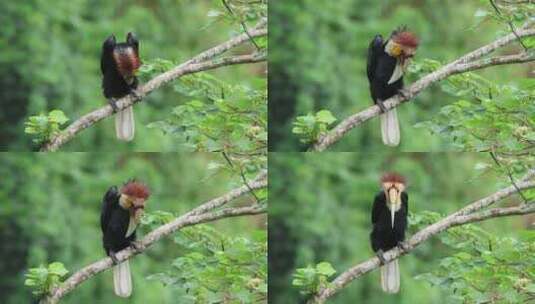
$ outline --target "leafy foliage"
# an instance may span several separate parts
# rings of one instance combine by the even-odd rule
[[[10,246],[0,246],[0,257],[8,262],[0,266],[0,302],[8,304],[29,303],[35,300],[24,284],[24,274],[29,273],[28,268],[44,264],[46,268],[50,261],[61,261],[72,273],[106,256],[102,246],[99,218],[102,197],[112,185],[120,186],[124,181],[136,177],[148,185],[152,194],[146,207],[146,213],[138,230],[138,238],[209,200],[244,184],[237,168],[240,162],[244,162],[244,173],[249,180],[255,173],[256,167],[237,157],[231,156],[235,170],[229,170],[223,155],[214,153],[6,153],[0,160],[0,174],[4,177],[0,187],[0,241]],[[144,278],[151,273],[168,271],[174,259],[192,253],[189,249],[175,243],[171,237],[156,243],[146,253],[131,261],[132,279],[134,283],[134,291],[128,302],[133,304],[154,303],[174,303],[183,290],[164,286],[158,281],[149,281]],[[118,300],[113,291],[112,271],[106,271],[91,279],[62,299],[62,303],[113,303]],[[207,224],[231,239],[242,238],[244,243],[257,243],[257,234],[266,230],[266,216],[260,215],[236,217]],[[236,203],[254,203],[254,198],[248,194]],[[268,191],[256,191],[256,197],[265,201]]]
[[[148,127],[160,129],[166,134],[172,135],[188,146],[192,151],[227,152],[251,155],[265,152],[267,145],[267,91],[257,90],[241,85],[231,85],[207,73],[199,73],[181,79],[174,87],[175,91],[192,98],[192,100],[173,109],[168,119],[152,123]]]
[[[141,219],[141,223],[142,225],[146,225],[150,227],[150,230],[153,230],[160,226],[168,223],[172,221],[176,217],[173,213],[160,210],[157,210],[153,212],[145,212],[142,218]]]
[[[439,240],[454,252],[453,254],[441,259],[437,267],[430,272],[418,275],[417,279],[424,280],[449,292],[454,300],[464,303],[526,303],[533,299],[535,292],[535,271],[533,267],[535,259],[532,253],[535,248],[535,232],[529,230],[523,231],[520,238],[501,237],[487,231],[478,226],[470,224],[450,229],[444,233],[438,235]],[[423,223],[434,221],[440,216],[435,213],[427,213],[413,217],[411,223],[418,226]]]
[[[65,114],[60,110],[53,110],[47,114],[42,114],[35,116],[30,116],[25,123],[25,127],[24,132],[33,136],[34,137],[33,141],[38,144],[42,143],[48,140],[52,137],[56,135],[61,131],[60,127],[65,124],[69,120]]]
[[[374,2],[365,0],[349,0],[339,1],[334,5],[297,0],[292,2],[274,3],[270,6],[271,18],[270,38],[272,43],[286,47],[273,49],[270,53],[270,151],[296,151],[301,149],[296,137],[291,131],[298,117],[302,120],[304,113],[327,109],[340,119],[361,111],[372,104],[366,77],[366,52],[370,41],[377,33],[387,37],[393,29],[402,24],[407,24],[422,41],[415,58],[431,58],[440,62],[448,62],[501,36],[511,32],[510,24],[517,28],[535,13],[534,5],[525,2],[517,4],[512,1],[496,1],[501,13],[495,11],[489,1],[470,1],[461,3],[441,3],[441,14],[436,12],[437,2],[433,0],[419,1]],[[462,98],[440,90],[441,84],[427,89],[416,97],[413,103],[399,108],[398,114],[402,127],[400,151],[413,151],[460,150],[459,144],[466,145],[466,150],[475,151],[481,140],[465,141],[461,139],[452,142],[452,136],[437,136],[426,127],[418,128],[410,127],[416,123],[432,119],[444,106],[453,104]],[[526,90],[518,85],[532,72],[528,64],[494,67],[476,72],[495,84],[505,84],[512,89],[493,95],[500,107],[506,110],[497,121],[486,129],[482,127],[486,119],[477,122],[477,133],[488,133],[493,135],[501,122],[510,123],[515,117],[510,114],[526,107],[525,100],[514,106],[509,106],[523,94],[514,89]],[[377,121],[373,120],[359,126],[329,150],[336,151],[377,150],[381,146]],[[509,135],[507,131],[500,134],[501,138],[494,137],[485,138],[483,145],[493,144]],[[465,119],[461,118],[456,122],[467,128],[473,128],[474,121],[464,124],[465,120],[475,115],[471,114]],[[528,38],[522,40],[524,46],[532,47],[535,40]],[[404,83],[409,84],[417,78],[408,73]],[[515,51],[524,48],[518,43],[513,43]],[[529,108],[525,117],[532,117],[533,113]],[[484,118],[491,117],[493,113],[489,110]],[[480,107],[472,110],[487,110]],[[447,22],[454,18],[456,23]],[[466,101],[477,103],[465,97]]]
[[[262,17],[267,16],[267,1],[227,1],[235,13],[232,17],[220,0],[179,1],[156,0],[148,2],[144,1],[127,0],[120,3],[101,0],[57,0],[53,8],[44,0],[33,0],[24,3],[12,2],[1,2],[0,9],[4,26],[0,30],[0,47],[2,51],[0,70],[0,100],[3,108],[0,121],[3,134],[0,138],[0,145],[3,150],[28,150],[36,148],[30,136],[22,136],[25,122],[32,116],[51,109],[61,109],[72,120],[106,104],[101,88],[101,73],[99,67],[99,59],[102,43],[106,37],[114,33],[121,42],[127,32],[135,32],[140,40],[140,56],[144,64],[165,61],[176,64],[184,62],[193,56],[244,31],[241,22],[250,27]],[[136,106],[136,140],[124,145],[116,145],[112,118],[102,121],[81,133],[72,141],[63,147],[63,151],[184,151],[192,150],[173,136],[164,134],[158,129],[148,129],[140,126],[165,119],[174,107],[189,102],[190,98],[175,92],[168,85],[149,95],[143,104]],[[242,64],[210,72],[220,78],[255,90],[266,91],[260,80],[267,78],[260,64]],[[247,43],[239,49],[240,54],[255,52],[257,48],[251,43]],[[267,38],[260,38],[254,40],[263,51],[267,44]],[[148,81],[147,74],[141,73],[141,83]],[[230,50],[229,55],[236,54]]]
[[[150,123],[148,127],[162,131],[166,136],[171,136],[189,151],[227,152],[248,155],[265,154],[267,147],[267,86],[265,75],[252,79],[252,85],[232,84],[215,75],[207,73],[197,73],[182,78],[173,85],[173,91],[190,100],[185,103],[174,107],[167,118]],[[210,22],[225,21],[240,27],[242,32],[247,29],[247,24],[254,24],[267,15],[267,2],[262,1],[250,2],[222,1],[225,10],[212,9],[207,15],[214,19]],[[157,59],[148,62],[142,69],[142,76],[147,77],[168,70],[177,64],[165,59]],[[252,41],[260,53],[267,52],[267,37],[262,37]]]
[[[159,281],[170,288],[177,289],[179,296],[177,301],[181,303],[254,303],[267,302],[267,236],[265,231],[255,231],[252,239],[240,237],[231,237],[224,234],[211,227],[203,225],[199,225],[191,228],[184,229],[174,238],[174,242],[188,252],[184,255],[175,259],[169,271],[151,275],[147,279]]]
[[[434,134],[442,136],[451,140],[457,150],[483,152],[488,151],[511,155],[521,154],[533,149],[535,145],[535,105],[533,101],[535,97],[535,80],[526,78],[519,80],[514,84],[499,85],[475,73],[466,73],[453,76],[440,83],[441,90],[459,99],[455,102],[443,107],[433,119],[416,124],[415,127],[426,128]],[[418,72],[433,70],[440,64],[435,61],[427,60],[413,67]]]
[[[54,262],[45,267],[42,265],[36,268],[30,268],[25,275],[26,279],[24,285],[31,288],[34,295],[38,296],[42,296],[47,294],[55,287],[60,283],[62,278],[69,272],[62,263],[58,262]]]
[[[269,268],[270,303],[298,303],[304,300],[302,289],[291,284],[297,270],[327,260],[339,273],[375,255],[368,240],[372,228],[370,217],[373,200],[380,188],[379,180],[383,172],[393,171],[405,174],[408,180],[409,209],[412,213],[407,238],[418,229],[439,219],[439,214],[449,214],[476,200],[511,184],[508,177],[497,169],[488,153],[401,153],[383,149],[368,153],[364,152],[346,153],[271,153],[269,160],[269,193],[271,202],[269,206],[269,228],[270,242],[278,245],[270,247]],[[386,297],[379,284],[379,271],[374,271],[352,282],[346,289],[328,300],[333,303],[401,304],[420,303],[434,303],[457,304],[462,302],[452,297],[451,289],[443,289],[424,280],[415,280],[415,275],[434,271],[442,258],[456,254],[456,250],[432,238],[422,244],[410,254],[403,256],[400,261],[402,286],[399,294]],[[519,240],[530,222],[511,217],[481,223],[476,225],[499,238],[511,238]],[[509,167],[515,179],[522,174],[523,168]],[[535,198],[535,191],[523,191],[528,200]],[[510,201],[519,201],[517,197]]]
[[[209,12],[208,15],[216,20],[224,19],[231,23],[236,24],[241,24],[257,22],[261,17],[267,17],[268,0],[254,1],[247,1],[225,0],[218,1],[223,3],[224,9],[214,9]]]
[[[490,1],[481,1],[485,6],[478,9],[474,15],[480,22],[492,20],[501,23],[510,30],[509,24],[516,26],[521,24],[530,18],[535,10],[529,1],[510,1],[505,2],[492,0]]]
[[[314,267],[309,265],[305,268],[297,268],[293,276],[292,285],[298,288],[303,295],[313,294],[317,292],[322,288],[327,287],[328,283],[328,279],[336,273],[336,272],[330,263],[326,262],[321,262]]]
[[[302,143],[310,143],[315,141],[328,130],[328,127],[334,123],[336,119],[329,110],[321,110],[314,115],[309,113],[308,115],[302,116],[298,116],[293,124],[294,126],[292,130],[293,133],[298,135]]]

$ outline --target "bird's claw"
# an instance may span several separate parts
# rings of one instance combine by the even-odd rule
[[[377,101],[377,104],[380,109],[381,113],[386,113],[387,111],[384,105],[380,100],[378,103]]]
[[[404,89],[400,89],[398,92],[398,93],[402,98],[407,99],[410,97],[410,92],[408,90]]]
[[[130,94],[132,94],[135,99],[140,99],[141,97],[140,91],[139,93],[137,90],[138,89],[132,89],[130,90]]]
[[[112,108],[113,112],[113,113],[117,113],[118,112],[118,108],[116,104],[116,100],[114,99],[109,99],[109,103]]]
[[[112,260],[113,265],[115,265],[119,264],[119,262],[114,252],[110,252],[109,256]]]
[[[402,251],[406,251],[408,250],[408,246],[405,242],[401,241],[399,243],[398,241],[397,247]]]
[[[132,241],[130,244],[130,246],[133,250],[138,251],[142,248],[142,245],[136,241]]]
[[[386,264],[386,261],[384,257],[384,253],[381,249],[376,252],[376,255],[380,261],[381,266]]]

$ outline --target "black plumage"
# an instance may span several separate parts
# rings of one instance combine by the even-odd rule
[[[405,240],[405,233],[407,226],[408,204],[408,194],[405,192],[401,192],[401,208],[395,213],[394,222],[394,226],[392,229],[391,220],[391,215],[390,210],[387,206],[385,191],[380,191],[375,197],[372,212],[372,219],[373,229],[371,233],[371,245],[374,252],[379,252],[379,250],[386,251],[395,247]]]
[[[399,92],[403,87],[403,76],[396,81],[390,84],[387,84],[393,73],[397,63],[397,59],[385,52],[385,47],[388,40],[384,41],[382,35],[376,35],[370,44],[368,49],[367,70],[367,74],[370,86],[370,90],[371,96],[375,104],[377,104],[384,112],[384,108],[381,101],[383,101],[399,93]]]
[[[138,80],[136,76],[137,71],[141,65],[141,61],[139,57],[139,42],[131,32],[127,34],[126,42],[117,44],[115,36],[111,36],[104,41],[102,48],[101,62],[102,82],[102,86],[104,95],[108,101],[116,113],[118,109],[115,103],[117,99],[121,98],[131,93],[137,96]],[[134,138],[135,130],[135,122],[133,108],[130,106],[118,112],[115,117],[115,121],[116,137],[121,140],[130,141]]]
[[[130,217],[130,211],[121,207],[119,203],[120,194],[116,186],[112,186],[106,193],[103,198],[101,214],[101,227],[103,235],[103,246],[106,254],[114,259],[114,254],[119,251],[131,245],[131,244],[136,238],[136,232],[134,231],[129,237],[125,237],[129,225]]]
[[[102,85],[104,96],[109,99],[114,98],[120,98],[126,96],[138,87],[138,80],[134,73],[136,71],[129,71],[125,73],[126,69],[121,70],[119,67],[120,63],[116,61],[117,56],[114,56],[114,52],[117,54],[126,54],[130,48],[132,51],[132,56],[124,56],[125,59],[129,59],[130,63],[130,70],[136,70],[139,66],[139,42],[134,36],[129,33],[127,37],[127,41],[123,43],[117,43],[114,35],[107,38],[103,44],[102,48],[101,61]]]
[[[387,262],[383,253],[397,246],[403,250],[404,246],[405,233],[407,226],[408,202],[408,195],[405,191],[406,187],[406,181],[404,177],[394,172],[384,174],[381,178],[381,190],[375,197],[372,209],[371,218],[373,227],[370,238],[372,248],[377,255],[382,265],[381,270],[381,286],[383,291],[389,293],[397,293],[400,289],[400,271],[398,258]]]
[[[101,212],[101,228],[103,235],[103,246],[106,253],[113,261],[115,265],[113,268],[114,290],[115,294],[121,297],[129,297],[132,292],[132,279],[128,260],[119,262],[115,254],[123,249],[130,247],[137,249],[139,245],[135,242],[136,236],[136,229],[140,221],[144,211],[146,201],[150,195],[150,191],[146,185],[135,180],[130,180],[122,186],[120,190],[113,186],[109,188],[103,198]]]
[[[397,146],[400,142],[400,128],[396,109],[394,108],[387,110],[383,102],[399,93],[403,95],[403,76],[410,59],[414,56],[419,42],[417,38],[404,27],[402,27],[392,32],[390,38],[385,41],[381,35],[376,35],[369,45],[367,63],[367,74],[369,82],[371,96],[374,103],[379,106],[383,114],[380,116],[381,126],[381,135],[384,144],[390,146]]]

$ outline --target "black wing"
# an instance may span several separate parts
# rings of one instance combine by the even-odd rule
[[[100,217],[102,233],[104,233],[107,231],[107,227],[109,223],[114,204],[118,204],[119,194],[118,190],[116,186],[111,186],[108,190],[104,196],[102,201],[101,214],[101,219]]]
[[[383,206],[385,206],[386,197],[383,191],[380,191],[375,197],[372,212],[372,224],[375,224],[377,221],[380,214],[380,211]]]
[[[113,50],[115,47],[116,43],[116,39],[114,35],[110,35],[104,42],[102,47],[101,62],[101,71],[104,76],[106,70],[112,63],[113,58],[112,56]]]
[[[407,192],[403,192],[401,193],[402,209],[404,210],[405,214],[408,214],[408,194]]]
[[[368,50],[367,68],[367,72],[368,78],[371,83],[374,78],[375,78],[375,72],[377,64],[377,60],[379,56],[383,50],[383,43],[384,43],[383,39],[381,35],[376,35],[372,41],[370,43]]]

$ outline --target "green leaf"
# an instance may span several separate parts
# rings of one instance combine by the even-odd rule
[[[325,123],[325,124],[329,125],[333,123],[337,120],[332,114],[330,111],[326,110],[322,110],[316,113],[316,120],[319,122]]]
[[[316,265],[316,270],[318,273],[326,276],[329,277],[335,274],[336,272],[336,271],[329,262],[322,262]]]
[[[50,112],[48,116],[50,122],[53,122],[58,124],[61,125],[65,123],[69,120],[65,114],[62,111],[58,110],[54,110]]]
[[[58,262],[53,262],[55,263],[51,263],[48,267],[48,271],[52,274],[59,275],[57,276],[61,277],[65,276],[68,272],[68,271],[64,266],[62,263]]]
[[[25,275],[26,279],[24,284],[32,289],[32,293],[38,296],[41,296],[48,293],[60,283],[62,278],[68,273],[63,264],[59,262],[53,262],[46,267],[42,266],[35,268],[30,268]]]
[[[48,115],[40,114],[36,116],[30,116],[25,123],[25,133],[33,136],[33,141],[40,144],[49,140],[53,136],[54,136],[60,132],[60,126],[64,124],[69,120],[62,111],[58,110],[52,110]]]

